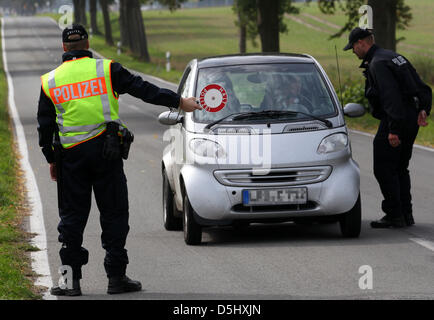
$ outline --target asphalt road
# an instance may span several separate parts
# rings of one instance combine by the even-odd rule
[[[327,225],[303,226],[291,224],[254,225],[242,233],[229,228],[215,228],[204,231],[202,246],[185,246],[182,233],[164,231],[162,220],[160,163],[164,143],[162,137],[165,127],[157,122],[157,117],[166,107],[148,105],[130,96],[121,96],[121,116],[134,133],[136,138],[129,159],[125,165],[129,188],[130,212],[130,230],[127,245],[130,261],[127,272],[133,278],[142,281],[144,290],[138,293],[110,296],[106,294],[107,279],[103,267],[104,252],[101,247],[99,217],[95,202],[86,228],[83,246],[90,251],[90,261],[83,269],[82,291],[84,295],[78,299],[336,299],[365,299],[434,298],[434,152],[415,148],[410,167],[412,177],[415,219],[417,224],[410,228],[395,230],[374,230],[369,227],[369,221],[380,217],[380,192],[372,172],[372,137],[351,133],[354,157],[360,166],[363,219],[362,233],[359,239],[342,239],[337,224]],[[39,76],[59,65],[61,60],[60,30],[52,20],[45,18],[5,18],[5,39],[7,60],[15,91],[15,100],[27,142],[30,162],[41,195],[48,249],[48,258],[53,282],[57,284],[60,261],[58,257],[57,226],[58,222],[56,184],[49,179],[48,166],[38,146],[36,114],[40,87]],[[359,267],[369,265],[373,272],[373,289],[359,289]],[[159,85],[165,84],[150,80]]]

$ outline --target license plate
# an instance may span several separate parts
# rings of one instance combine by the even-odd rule
[[[306,204],[307,200],[307,190],[306,186],[301,188],[274,189],[263,189],[247,190],[243,190],[243,205],[248,206],[262,205],[297,204]]]

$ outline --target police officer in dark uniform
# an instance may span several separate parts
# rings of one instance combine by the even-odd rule
[[[410,175],[408,169],[414,143],[420,126],[427,126],[426,120],[431,110],[432,98],[432,89],[422,81],[414,68],[406,58],[390,50],[383,49],[375,44],[374,36],[369,30],[356,27],[350,32],[349,41],[344,50],[352,49],[354,54],[363,61],[360,67],[364,69],[363,73],[366,79],[365,88],[365,95],[368,99],[372,115],[381,121],[373,143],[374,149],[374,174],[380,186],[384,199],[382,203],[382,209],[385,215],[382,219],[371,222],[371,228],[382,228],[412,226],[414,222],[412,211]]]
[[[74,25],[63,30],[63,64],[49,73],[41,77],[42,83],[37,115],[39,138],[39,143],[50,167],[51,180],[57,181],[58,189],[60,222],[58,226],[59,240],[62,244],[59,254],[63,265],[72,268],[72,284],[51,288],[52,295],[61,295],[76,296],[81,295],[80,280],[82,276],[81,268],[88,262],[88,251],[82,247],[84,229],[87,221],[91,205],[91,195],[93,189],[100,214],[102,247],[106,250],[104,265],[109,280],[107,292],[111,294],[136,291],[141,290],[141,282],[129,279],[126,275],[126,267],[128,263],[127,251],[124,247],[129,229],[128,220],[128,201],[127,184],[123,168],[123,158],[127,158],[127,143],[131,141],[132,136],[120,120],[118,114],[118,95],[127,93],[148,103],[178,108],[188,112],[201,108],[196,102],[195,98],[183,98],[171,90],[160,88],[132,74],[118,63],[103,59],[94,59],[89,49],[88,34],[82,25]]]

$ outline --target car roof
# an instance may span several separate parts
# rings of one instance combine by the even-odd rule
[[[287,53],[274,53],[270,54],[262,53],[252,53],[248,54],[239,54],[216,56],[203,58],[197,60],[198,68],[225,66],[231,65],[254,64],[277,63],[314,63],[314,60],[308,55],[303,54]]]

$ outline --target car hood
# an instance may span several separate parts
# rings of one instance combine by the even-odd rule
[[[281,167],[294,167],[323,165],[332,159],[338,157],[342,157],[342,153],[338,152],[327,154],[321,154],[317,153],[318,146],[324,138],[334,133],[342,132],[347,133],[346,126],[342,127],[305,132],[296,132],[272,134],[266,131],[262,134],[241,135],[215,134],[192,134],[188,139],[205,139],[213,141],[219,144],[220,154],[217,158],[211,159],[219,169],[240,169],[255,168],[262,169]],[[345,154],[351,155],[347,147]]]

